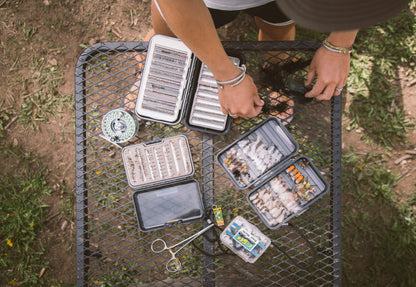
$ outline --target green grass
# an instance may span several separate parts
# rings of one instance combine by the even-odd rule
[[[414,194],[403,207],[399,207],[394,190],[399,177],[389,172],[384,165],[384,161],[380,155],[371,155],[359,156],[352,153],[343,156],[343,179],[342,183],[343,197],[342,237],[343,235],[342,250],[343,281],[346,286],[416,286],[416,277],[414,276],[416,268],[416,187]]]
[[[413,126],[413,122],[405,118],[405,114],[402,101],[401,86],[398,81],[400,68],[404,69],[405,73],[410,79],[415,78],[416,52],[416,18],[415,11],[416,1],[410,2],[409,8],[384,24],[361,30],[358,35],[354,45],[354,50],[351,60],[351,69],[347,84],[348,92],[352,97],[352,104],[347,112],[350,119],[350,128],[355,129],[361,128],[366,139],[383,146],[390,146],[400,143],[406,142],[406,131]],[[297,35],[298,40],[309,40],[322,41],[328,34],[318,33],[299,27]]]
[[[43,268],[48,268],[48,263],[44,257],[44,252],[41,246],[41,239],[40,234],[44,226],[43,221],[45,218],[45,210],[47,207],[42,200],[42,196],[50,195],[51,191],[48,187],[44,174],[44,170],[37,159],[30,153],[13,146],[3,146],[0,150],[2,161],[9,163],[9,173],[7,170],[0,173],[0,200],[1,204],[0,213],[0,275],[0,286],[6,286],[19,284],[21,286],[32,286],[43,283],[43,279],[38,277]]]
[[[342,156],[342,252],[343,286],[416,286],[415,271],[416,267],[416,185],[409,198],[398,198],[395,192],[396,185],[400,177],[389,172],[381,155],[371,154],[360,156],[352,152]],[[401,84],[398,80],[403,74],[411,80],[415,78],[416,52],[416,20],[415,11],[416,1],[412,0],[408,9],[384,24],[360,31],[355,42],[347,88],[352,101],[349,109],[345,111],[345,118],[349,119],[350,129],[361,129],[363,137],[368,143],[375,143],[387,149],[406,143],[406,132],[414,126],[414,120],[406,119],[403,105]],[[299,28],[297,34],[298,40],[310,40],[321,41],[328,35]]]
[[[414,78],[416,74],[414,70],[416,61],[416,15],[408,9],[388,22],[374,28],[361,31],[358,36],[355,45],[356,52],[352,58],[351,67],[351,72],[348,82],[348,92],[353,95],[353,101],[349,110],[349,115],[351,119],[351,125],[354,129],[360,127],[365,131],[365,135],[375,142],[384,146],[390,146],[406,141],[406,133],[412,122],[405,119],[401,94],[401,86],[398,81],[400,68],[404,69],[409,77]],[[416,0],[410,4],[414,7]]]
[[[57,116],[65,107],[67,103],[71,103],[72,101],[71,97],[60,92],[59,88],[64,82],[63,72],[56,66],[49,64],[43,59],[33,58],[32,61],[31,69],[33,76],[30,80],[26,80],[25,85],[32,87],[32,91],[28,94],[22,96],[23,101],[18,112],[19,123],[31,128],[36,129],[39,127],[38,122],[43,122],[48,123],[51,116]]]

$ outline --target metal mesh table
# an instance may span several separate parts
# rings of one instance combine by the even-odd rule
[[[123,106],[125,97],[134,83],[140,79],[140,55],[145,55],[148,42],[120,42],[116,43],[100,43],[87,48],[78,59],[75,75],[76,152],[76,218],[77,286],[84,286],[280,286],[308,286],[341,285],[341,218],[340,214],[341,170],[341,100],[339,96],[325,102],[309,101],[292,94],[295,103],[293,120],[285,126],[300,145],[299,154],[308,156],[330,182],[330,191],[301,215],[289,221],[299,229],[287,226],[274,230],[269,230],[246,201],[247,190],[238,191],[214,159],[218,151],[258,125],[266,116],[262,113],[256,118],[233,123],[231,131],[225,136],[212,135],[189,130],[181,124],[174,126],[148,121],[143,123],[136,137],[125,145],[153,140],[180,134],[186,135],[189,141],[196,171],[194,177],[200,184],[204,205],[207,213],[215,206],[221,206],[226,224],[239,214],[257,226],[272,240],[272,244],[254,264],[246,263],[231,252],[223,254],[217,242],[211,240],[215,235],[212,229],[194,245],[189,245],[180,254],[183,268],[180,272],[172,273],[166,271],[165,264],[170,257],[166,254],[156,254],[151,251],[150,244],[154,239],[161,237],[172,244],[196,232],[206,225],[205,221],[171,227],[151,232],[143,232],[139,230],[131,197],[133,192],[127,183],[120,149],[100,137],[102,116],[109,111]],[[262,97],[279,87],[282,78],[290,74],[301,79],[305,76],[305,67],[292,65],[293,69],[281,70],[270,68],[283,66],[271,64],[270,51],[281,51],[289,56],[285,61],[310,61],[319,44],[314,42],[224,42],[225,49],[238,51],[244,55],[248,71],[255,81]],[[217,253],[213,257],[206,253]]]

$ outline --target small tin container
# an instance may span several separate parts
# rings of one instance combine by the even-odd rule
[[[139,123],[137,118],[129,112],[124,109],[114,109],[105,114],[102,120],[102,131],[105,138],[114,143],[123,143],[128,141],[134,137],[137,133],[139,129]]]
[[[308,157],[301,157],[292,160],[285,165],[263,184],[247,194],[247,200],[269,229],[276,229],[285,224],[292,218],[301,214],[307,210],[314,202],[328,192],[329,188],[329,184],[310,160]]]
[[[253,130],[245,134],[233,143],[222,150],[217,155],[217,161],[238,189],[245,189],[261,181],[271,173],[280,167],[279,166],[296,154],[299,148],[297,143],[284,126],[276,117],[269,117],[261,123]]]
[[[221,234],[220,237],[221,242],[246,262],[253,263],[264,253],[271,243],[270,238],[265,235],[255,226],[242,217],[238,215],[224,230]]]

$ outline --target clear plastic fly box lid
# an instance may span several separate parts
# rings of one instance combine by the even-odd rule
[[[200,193],[199,183],[195,179],[190,179],[180,183],[175,183],[157,188],[154,187],[137,191],[133,195],[133,200],[136,211],[137,218],[140,230],[145,231],[149,231],[164,228],[182,223],[186,223],[202,219],[204,216],[204,211],[202,199]]]
[[[129,186],[135,189],[143,187],[150,184],[154,185],[158,185],[185,178],[190,177],[194,174],[194,165],[192,160],[192,156],[186,136],[182,135],[170,137],[150,142],[131,145],[123,148],[122,155],[124,166]]]
[[[277,169],[295,154],[296,154],[299,148],[297,143],[280,121],[280,120],[274,117],[269,117],[252,130],[218,153],[217,160],[219,164],[239,189],[245,189],[259,182],[272,172]]]
[[[250,263],[254,263],[265,251],[269,246],[271,242],[270,238],[263,234],[257,227],[250,223],[241,216],[237,216],[224,230],[221,234],[220,237],[221,242],[245,261]]]
[[[329,184],[310,160],[308,157],[299,157],[286,165],[269,180],[265,183],[247,194],[247,199],[249,203],[254,209],[269,229],[277,229],[295,216],[299,215],[308,209],[310,205],[324,195],[329,189]]]

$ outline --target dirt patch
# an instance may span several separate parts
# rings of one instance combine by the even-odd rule
[[[71,99],[55,116],[50,115],[48,123],[36,122],[39,128],[35,130],[19,123],[20,119],[15,116],[5,124],[4,138],[0,139],[2,144],[10,143],[34,152],[48,169],[48,179],[55,192],[45,200],[50,207],[45,224],[46,229],[43,235],[45,244],[44,249],[51,267],[43,274],[45,278],[56,279],[59,284],[74,285],[76,280],[74,200],[75,196],[75,145],[73,96],[74,98],[74,74],[76,62],[83,49],[98,42],[117,41],[141,41],[150,25],[150,2],[133,0],[99,0],[84,1],[66,0],[54,1],[50,0],[22,1],[5,0],[0,2],[0,51],[2,56],[0,60],[0,88],[3,92],[0,96],[0,108],[7,108],[13,115],[17,115],[24,99],[36,91],[33,83],[34,73],[40,65],[48,65],[63,71],[59,92]]]
[[[87,1],[65,0],[35,0],[31,1],[17,0],[2,0],[0,4],[0,51],[2,56],[0,60],[0,108],[7,107],[17,115],[22,103],[22,99],[35,91],[30,82],[37,64],[46,63],[64,71],[61,85],[59,91],[73,99],[74,91],[74,74],[76,62],[83,49],[98,42],[115,41],[142,41],[150,25],[150,0],[91,0]],[[75,257],[75,224],[72,211],[75,194],[75,144],[73,103],[64,105],[63,110],[55,117],[51,116],[48,123],[39,123],[39,130],[28,129],[15,118],[7,123],[1,143],[13,143],[38,154],[41,160],[49,169],[49,179],[56,192],[46,200],[50,207],[44,236],[48,244],[44,247],[51,266],[44,276],[57,279],[58,283],[74,285],[76,280]],[[343,152],[347,153],[353,148],[355,152],[374,152],[385,154],[388,166],[393,173],[399,173],[403,175],[396,189],[399,195],[406,196],[415,190],[415,154],[397,163],[397,160],[407,155],[409,150],[416,150],[416,130],[409,130],[408,141],[388,153],[375,145],[369,145],[361,140],[362,131],[348,130],[348,120],[344,120],[343,133]],[[255,28],[252,18],[243,15],[235,22],[219,30],[222,39],[233,40],[244,40],[246,32]],[[416,117],[416,83],[406,79],[403,72],[401,78],[404,105],[408,118]],[[69,210],[62,211],[62,206],[73,203]]]

